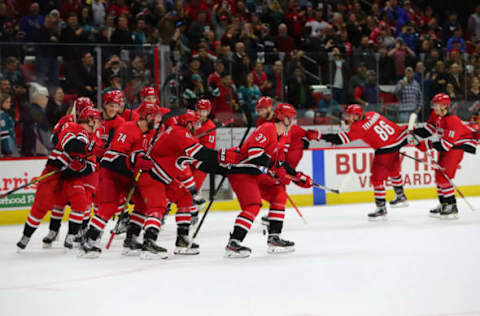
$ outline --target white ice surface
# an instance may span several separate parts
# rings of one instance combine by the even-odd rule
[[[249,259],[223,259],[225,245],[237,212],[210,213],[198,238],[202,253],[197,256],[173,256],[175,229],[173,216],[168,218],[166,228],[160,235],[159,243],[169,249],[170,259],[157,261],[143,261],[136,257],[124,257],[120,256],[121,240],[115,240],[110,251],[103,250],[102,256],[97,260],[80,259],[71,253],[65,253],[61,246],[67,225],[63,223],[61,241],[54,249],[47,250],[41,249],[41,240],[48,230],[44,223],[34,235],[25,252],[17,254],[15,244],[21,236],[22,226],[0,227],[0,316],[75,315],[302,315],[413,315],[417,316],[480,315],[480,198],[468,198],[478,211],[472,213],[460,199],[460,219],[456,221],[443,221],[427,217],[428,209],[436,205],[435,201],[413,201],[407,209],[392,209],[386,222],[368,222],[365,215],[374,208],[372,204],[343,205],[301,208],[309,225],[304,225],[293,210],[288,210],[284,237],[296,242],[296,253],[269,256],[266,252],[266,238],[262,235],[259,217],[244,243],[254,250]]]

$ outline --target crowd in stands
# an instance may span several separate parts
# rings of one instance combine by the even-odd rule
[[[237,113],[255,117],[255,102],[261,96],[270,96],[278,102],[287,102],[304,111],[313,123],[337,123],[344,104],[353,103],[387,112],[389,104],[395,104],[397,121],[404,121],[410,112],[422,108],[428,113],[430,97],[439,92],[448,93],[467,118],[480,110],[480,5],[471,4],[470,15],[460,19],[455,11],[436,12],[423,1],[379,0],[366,1],[350,0],[49,0],[28,1],[0,0],[0,126],[1,156],[28,156],[43,155],[49,148],[48,134],[55,122],[66,113],[76,95],[87,96],[94,100],[106,90],[123,89],[129,105],[137,106],[140,87],[155,84],[155,56],[152,44],[168,45],[170,50],[169,60],[159,63],[162,72],[168,75],[159,92],[162,101],[170,107],[179,106],[193,107],[199,98],[212,99],[214,118],[221,121]]]

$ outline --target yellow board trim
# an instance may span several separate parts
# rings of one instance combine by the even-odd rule
[[[346,204],[359,203],[374,202],[373,189],[372,191],[350,192],[345,192],[340,194],[328,193],[326,195],[326,204]],[[428,187],[430,188],[417,188],[405,189],[405,193],[408,199],[412,200],[425,199],[433,199],[437,198],[437,192],[436,188]],[[480,195],[480,185],[473,185],[471,186],[460,186],[459,188],[465,196],[476,196]],[[394,190],[387,190],[386,199],[390,200],[394,198]],[[457,198],[459,196],[457,192],[456,194]]]
[[[0,211],[0,225],[24,224],[28,215],[30,210],[14,210],[10,211]],[[211,209],[213,211],[225,211],[240,210],[238,199],[234,199],[227,201],[215,201]],[[293,195],[291,196],[294,202],[297,206],[313,206],[313,194],[305,194],[303,195]],[[68,219],[70,211],[69,207],[67,207],[63,218],[64,220]],[[50,212],[48,212],[46,216],[43,218],[42,222],[48,222],[50,218]],[[171,211],[176,213],[176,208],[174,204]],[[268,203],[264,202],[262,207],[268,207]],[[291,206],[289,202],[287,202],[287,207]]]

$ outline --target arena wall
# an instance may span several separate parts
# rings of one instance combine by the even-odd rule
[[[369,180],[370,166],[373,156],[373,150],[365,147],[353,147],[345,148],[337,147],[335,148],[321,148],[305,151],[304,156],[297,169],[313,176],[316,183],[325,185],[332,188],[343,188],[343,193],[339,195],[318,189],[302,189],[293,184],[288,185],[287,191],[297,205],[301,206],[373,202],[373,194],[371,185]],[[16,187],[29,182],[40,175],[46,161],[46,158],[21,158],[15,159],[0,160],[0,193],[6,192]],[[402,172],[408,199],[420,199],[435,198],[436,194],[433,170],[427,166],[405,157],[402,164]],[[0,200],[0,225],[24,223],[35,194],[36,185],[33,185]],[[465,154],[464,158],[455,178],[455,182],[466,196],[480,195],[480,155]],[[212,209],[217,211],[224,210],[239,210],[238,200],[235,199],[215,202]],[[402,151],[412,156],[426,160],[426,154],[408,145]],[[393,190],[387,190],[387,199],[391,199],[393,195]],[[44,220],[49,220],[47,216]]]

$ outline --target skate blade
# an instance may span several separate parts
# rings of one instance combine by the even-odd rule
[[[89,252],[87,253],[83,251],[80,251],[77,256],[78,258],[95,259],[99,257],[100,255],[100,253],[98,252]]]
[[[174,251],[174,254],[177,255],[197,255],[200,253],[199,249],[194,249],[186,247],[176,247]]]
[[[451,214],[447,215],[440,215],[439,218],[443,220],[455,220],[459,218],[458,215],[459,214]]]
[[[141,252],[141,249],[133,250],[128,248],[124,248],[121,253],[121,255],[126,256],[140,256]]]
[[[51,243],[47,243],[43,242],[42,244],[42,248],[45,249],[51,249],[53,246],[53,242]]]
[[[272,254],[289,253],[294,252],[295,250],[294,246],[282,247],[273,246],[269,246],[267,249],[267,253]]]
[[[148,251],[142,251],[140,255],[140,259],[145,260],[150,260],[167,259],[168,257],[168,253],[164,252],[160,252],[155,254]]]
[[[247,251],[235,252],[227,249],[224,257],[227,258],[235,259],[240,258],[247,258],[250,256],[250,252]]]
[[[440,218],[440,216],[437,212],[437,214],[429,213],[429,216],[433,218],[438,218],[436,219]]]
[[[401,202],[403,203],[394,204],[396,205],[389,204],[390,207],[393,208],[404,208],[409,206],[408,202]]]
[[[374,222],[378,222],[385,221],[387,220],[387,216],[385,215],[381,215],[383,216],[372,217],[368,217],[368,220]]]
[[[27,250],[25,248],[21,248],[17,246],[17,248],[16,252],[20,254],[21,253],[23,253]]]

